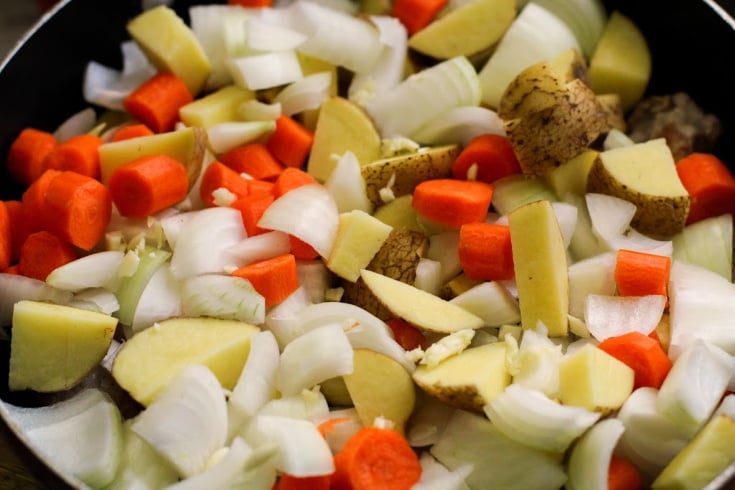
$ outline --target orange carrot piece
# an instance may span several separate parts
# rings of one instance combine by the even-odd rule
[[[285,166],[299,168],[303,167],[310,152],[314,137],[313,132],[308,129],[294,119],[288,116],[282,115],[276,121],[276,129],[268,138],[266,145],[270,152]]]
[[[145,217],[167,208],[181,201],[188,195],[188,182],[187,171],[181,162],[167,155],[162,154],[142,157],[125,164],[115,169],[110,175],[108,185],[113,201],[122,216],[135,217]]]
[[[4,201],[0,201],[0,270],[3,270],[10,266],[13,261],[13,233],[10,214]]]
[[[7,155],[7,167],[11,176],[20,183],[28,186],[43,174],[43,161],[46,157],[58,144],[57,140],[51,133],[33,128],[26,128],[20,132],[11,145]]]
[[[250,176],[254,179],[263,180],[275,180],[284,169],[283,165],[275,158],[265,144],[259,143],[252,143],[237,147],[219,156],[218,160],[238,173],[244,173]]]
[[[254,288],[265,298],[266,308],[281,302],[299,287],[295,256],[291,253],[279,256],[255,262],[244,266],[233,272],[233,276],[245,278],[249,280]]]
[[[459,237],[458,254],[462,268],[468,278],[480,280],[506,280],[511,279],[515,276],[509,227],[505,225],[478,222],[461,225]]]
[[[484,182],[447,179],[436,179],[422,182],[414,189],[412,204],[417,213],[433,221],[457,228],[464,224],[484,221],[489,209],[493,193],[492,185]]]
[[[213,193],[218,189],[223,188],[235,195],[238,199],[249,194],[249,181],[241,175],[218,161],[215,161],[207,167],[202,176],[200,184],[200,197],[210,207],[215,205]]]
[[[617,253],[614,277],[618,294],[622,296],[662,295],[667,297],[667,290],[671,265],[671,257],[630,250],[621,249]]]
[[[68,170],[97,179],[100,179],[100,167],[99,148],[104,142],[100,137],[90,134],[83,134],[74,136],[60,144],[47,155],[43,162],[43,170],[53,169],[58,170]]]
[[[231,5],[242,6],[240,7],[250,8],[271,7],[273,4],[273,0],[228,0],[228,4]]]
[[[392,15],[395,17],[405,26],[409,34],[412,35],[424,28],[433,21],[446,4],[448,0],[396,0],[393,2]]]
[[[274,196],[274,183],[268,181],[255,179],[253,180],[248,180],[248,195],[254,196],[255,195],[269,195]]]
[[[55,269],[76,259],[76,252],[71,244],[52,233],[47,231],[38,231],[29,235],[22,246],[20,259],[18,265],[18,270],[22,275],[44,281],[49,274]]]
[[[28,234],[27,227],[23,215],[23,206],[21,201],[13,200],[7,200],[5,204],[10,222],[12,246],[11,257],[11,263],[15,263],[19,258],[21,246]]]
[[[349,439],[341,451],[334,456],[335,472],[332,477],[332,490],[405,490],[411,488],[420,478],[422,470],[418,457],[402,434],[396,431],[372,427],[364,427]]]
[[[141,123],[136,124],[132,124],[121,127],[115,131],[111,139],[112,142],[122,141],[139,137],[150,136],[155,134],[149,127]]]
[[[491,183],[503,177],[521,173],[521,167],[508,138],[503,136],[492,134],[483,134],[471,140],[458,156],[452,166],[453,178],[461,180],[477,180],[482,182]],[[477,172],[473,179],[469,179],[468,172]],[[475,171],[471,169],[475,166]]]
[[[291,253],[299,260],[313,260],[319,257],[319,253],[310,245],[297,237],[289,234],[290,249]]]
[[[639,332],[630,332],[619,336],[607,338],[599,344],[599,348],[627,365],[635,371],[634,389],[641,387],[652,387],[658,390],[672,367],[672,363],[657,340]]]
[[[322,436],[326,438],[327,435],[334,432],[336,426],[350,421],[351,419],[348,417],[335,417],[337,418],[332,418],[320,423],[317,427],[317,429]]]
[[[256,194],[241,197],[231,204],[231,207],[240,211],[243,223],[248,236],[255,236],[267,232],[268,230],[258,227],[257,224],[265,211],[275,199],[271,194]]]
[[[63,172],[56,170],[47,170],[26,189],[22,196],[23,220],[28,233],[46,229],[47,218],[46,199],[46,193],[51,180]]]
[[[318,183],[316,179],[305,171],[297,168],[289,167],[284,170],[274,183],[273,192],[274,196],[277,198],[296,188],[306,185]]]
[[[397,343],[406,350],[410,351],[418,347],[425,348],[427,345],[426,338],[423,332],[413,325],[400,318],[392,318],[386,322],[392,332]]]
[[[66,170],[55,176],[49,183],[45,197],[47,217],[47,228],[61,239],[86,251],[90,251],[100,240],[103,236],[111,219],[112,201],[109,189],[98,181],[90,177]]]
[[[273,490],[330,490],[331,475],[322,475],[306,477],[298,477],[286,474],[283,474],[279,479]]]
[[[690,207],[686,223],[690,224],[709,217],[717,216],[728,213],[735,216],[735,178],[727,166],[716,156],[706,153],[694,153],[676,162],[676,169],[679,177],[684,187],[690,195]]]
[[[2,271],[3,273],[10,274],[21,275],[19,269],[19,265],[15,264],[10,266],[3,270]]]
[[[628,460],[624,458],[613,456],[611,459],[608,475],[607,490],[641,490],[643,487],[641,475],[636,467]]]
[[[179,108],[193,101],[193,96],[189,91],[186,84],[182,79],[171,73],[160,72],[139,86],[125,98],[123,104],[125,109],[134,117],[141,121],[153,131],[159,133],[170,131],[174,129],[176,123],[179,119]]]

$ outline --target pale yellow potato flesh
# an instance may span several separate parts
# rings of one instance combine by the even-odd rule
[[[392,227],[363,211],[355,210],[340,214],[337,234],[331,251],[326,263],[328,268],[337,275],[352,282],[356,282],[360,275],[360,271],[366,268],[391,233]]]

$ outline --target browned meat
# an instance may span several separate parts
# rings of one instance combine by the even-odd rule
[[[694,152],[708,152],[712,150],[722,131],[721,124],[718,118],[711,114],[705,114],[689,95],[682,93],[677,93],[672,95],[654,96],[642,100],[633,110],[628,118],[629,135],[634,141],[639,142],[662,137],[666,139],[676,161]]]

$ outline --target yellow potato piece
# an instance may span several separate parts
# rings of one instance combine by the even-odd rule
[[[340,213],[337,236],[327,261],[327,267],[337,275],[352,282],[356,282],[360,275],[360,270],[366,268],[370,262],[390,235],[392,228],[388,225],[361,210]]]
[[[209,128],[215,124],[243,120],[240,116],[240,106],[247,101],[255,99],[255,93],[239,86],[230,85],[189,103],[180,108],[179,113],[182,122],[188,126],[195,126],[203,128]]]
[[[210,318],[179,318],[162,321],[137,334],[124,344],[113,363],[112,375],[121,387],[127,391],[132,397],[145,406],[149,405],[171,380],[187,366],[197,364],[210,368],[225,389],[232,389],[237,381],[249,354],[251,336],[260,331],[257,327],[243,322]]]
[[[40,392],[52,392],[70,389],[80,382],[104,357],[110,346],[117,324],[117,319],[106,314],[48,303],[24,300],[16,303],[13,311],[9,377],[9,389],[14,390],[23,390],[28,389]]]

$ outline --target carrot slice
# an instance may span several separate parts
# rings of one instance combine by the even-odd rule
[[[254,179],[263,180],[275,180],[283,170],[283,166],[272,154],[265,144],[258,143],[253,143],[237,147],[219,156],[219,161],[239,173],[244,173],[250,176]]]
[[[0,201],[0,270],[3,270],[10,266],[13,260],[13,233],[10,214],[6,202]]]
[[[139,137],[150,136],[155,134],[149,127],[144,124],[141,123],[137,124],[132,124],[124,126],[115,131],[111,139],[112,142],[122,141]]]
[[[12,246],[11,255],[11,263],[14,263],[18,261],[22,244],[28,234],[27,228],[23,214],[23,206],[21,201],[13,200],[4,201],[9,218],[11,231],[11,242]]]
[[[667,297],[667,290],[671,265],[671,257],[630,250],[621,249],[617,253],[614,278],[619,296],[662,295]]]
[[[104,142],[100,137],[90,134],[83,134],[74,136],[60,144],[47,155],[43,162],[43,171],[48,169],[73,171],[79,174],[85,175],[99,180],[101,171],[99,153],[99,148]]]
[[[47,170],[26,189],[22,196],[22,210],[23,220],[28,233],[46,229],[47,216],[46,203],[46,193],[51,180],[63,172],[57,170]]]
[[[624,458],[613,456],[611,459],[608,475],[607,490],[639,490],[643,488],[642,479],[639,471],[631,462]]]
[[[311,245],[307,243],[295,236],[289,234],[290,249],[291,253],[299,260],[311,260],[315,259],[319,257],[319,252],[314,249]]]
[[[332,478],[332,489],[337,490],[403,490],[410,489],[420,478],[422,469],[418,458],[403,435],[395,431],[373,427],[364,427],[349,439],[343,448],[334,458],[336,470]]]
[[[134,117],[141,121],[153,131],[159,133],[170,131],[174,129],[176,123],[179,119],[179,108],[193,101],[193,96],[189,91],[186,84],[182,79],[171,73],[162,72],[157,74],[139,86],[124,99],[123,104],[126,110]]]
[[[255,194],[241,197],[231,204],[231,207],[240,211],[242,218],[243,224],[246,230],[248,236],[255,236],[267,232],[268,230],[258,227],[257,224],[265,211],[275,199],[271,194]]]
[[[305,171],[297,168],[289,167],[282,172],[276,180],[272,191],[275,197],[277,198],[296,188],[306,185],[318,183],[316,179]]]
[[[269,195],[274,196],[274,183],[268,181],[255,179],[253,180],[248,180],[248,195],[254,196],[255,195]]]
[[[284,474],[279,479],[273,490],[330,490],[331,475],[322,475],[306,477],[298,477],[286,474]]]
[[[46,157],[58,144],[57,140],[51,133],[33,128],[27,128],[22,130],[10,146],[7,156],[7,167],[11,176],[20,183],[25,185],[29,185],[41,176],[43,172],[43,162]]]
[[[254,288],[265,298],[266,308],[281,302],[299,287],[295,256],[291,253],[279,256],[255,262],[242,267],[233,272],[233,276],[245,278],[249,280]]]
[[[728,213],[735,216],[735,178],[727,166],[716,156],[706,153],[693,153],[677,162],[676,169],[679,177],[690,197],[690,207],[686,223],[690,224],[709,217],[717,216]]]
[[[400,318],[392,318],[386,322],[392,332],[397,343],[407,351],[410,351],[418,347],[426,347],[426,338],[422,331],[413,325]]]
[[[447,0],[396,0],[393,2],[392,15],[395,17],[405,26],[409,34],[412,35],[419,31],[431,23],[447,3]]]
[[[507,176],[521,173],[521,167],[510,142],[507,137],[493,134],[483,134],[471,140],[458,156],[452,166],[452,174],[455,179],[466,180],[477,180],[483,182],[490,183]],[[470,178],[469,173],[474,173],[474,178]]]
[[[243,7],[250,8],[271,7],[273,4],[273,0],[228,0],[228,5],[235,5]]]
[[[489,209],[493,193],[492,185],[484,182],[456,180],[450,179],[437,179],[421,182],[414,190],[412,205],[419,214],[433,221],[457,228],[464,224],[484,221]]]
[[[268,138],[266,145],[270,152],[284,165],[288,167],[295,167],[299,168],[303,167],[309,154],[314,138],[313,133],[294,119],[288,116],[282,115],[276,121],[276,128],[272,134]]]
[[[47,229],[63,240],[86,251],[91,250],[100,240],[103,236],[111,219],[112,203],[109,189],[98,181],[90,177],[66,170],[55,176],[48,184],[45,199],[45,207],[47,214]]]
[[[188,181],[187,172],[183,164],[170,156],[161,154],[142,157],[120,166],[111,173],[108,184],[113,201],[121,215],[132,217],[145,217],[167,208],[183,200],[188,192]]]
[[[629,366],[635,371],[634,389],[641,387],[651,387],[659,389],[672,367],[672,363],[656,339],[638,332],[630,332],[622,335],[605,339],[598,347],[612,356]]]
[[[458,254],[462,268],[468,278],[480,280],[506,280],[511,279],[515,276],[509,226],[482,222],[480,223],[469,223],[461,226],[458,247]]]
[[[215,161],[207,167],[202,176],[200,184],[200,198],[209,206],[215,206],[214,193],[217,189],[224,188],[236,196],[236,200],[249,194],[249,187],[248,180],[233,170],[218,161]]]
[[[45,231],[38,231],[29,235],[22,246],[20,259],[18,265],[18,271],[22,275],[44,281],[53,270],[76,259],[76,253],[71,244],[52,233]]]

